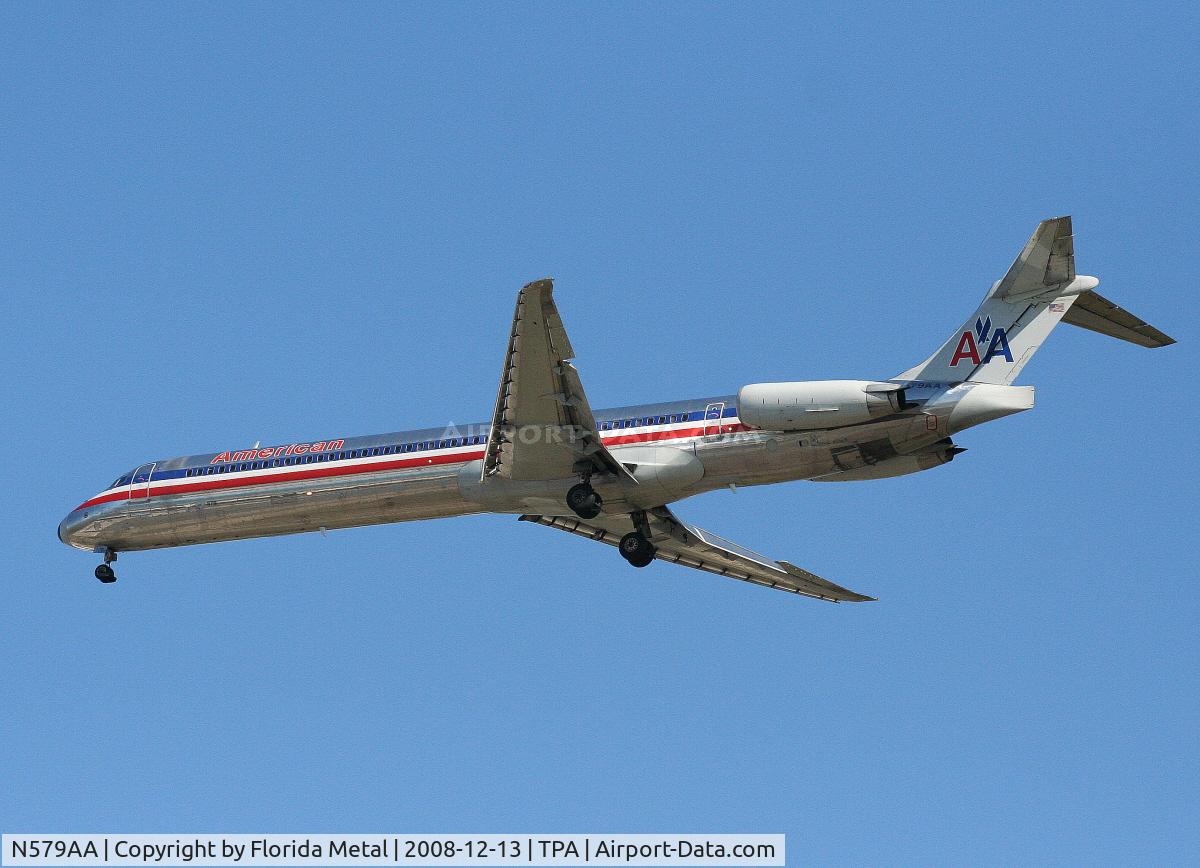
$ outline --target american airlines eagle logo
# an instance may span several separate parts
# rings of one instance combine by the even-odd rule
[[[1005,330],[999,327],[992,329],[990,316],[985,319],[977,319],[973,330],[968,328],[961,334],[955,351],[950,363],[951,368],[957,366],[960,362],[968,360],[974,365],[986,363],[994,357],[1001,356],[1011,363],[1013,359]],[[981,350],[984,346],[987,350],[981,355]]]

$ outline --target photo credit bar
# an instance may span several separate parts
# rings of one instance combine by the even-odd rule
[[[7,866],[353,866],[410,865],[459,866],[568,866],[591,865],[661,866],[784,866],[786,854],[784,834],[520,834],[26,834],[4,834],[0,864]]]

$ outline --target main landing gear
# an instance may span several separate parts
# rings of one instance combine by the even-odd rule
[[[639,568],[647,566],[656,558],[656,548],[650,540],[650,529],[644,512],[638,511],[631,514],[635,529],[622,537],[618,545],[618,549],[623,558],[632,565]],[[601,513],[602,499],[586,478],[570,488],[566,495],[566,502],[569,508],[581,518],[587,520],[595,518]]]
[[[117,559],[117,552],[108,548],[103,548],[104,562],[95,569],[95,577],[104,584],[112,583],[116,581],[116,575],[110,564]]]
[[[580,517],[584,519],[595,518],[601,511],[602,500],[599,495],[588,482],[584,481],[575,485],[568,490],[566,500],[568,507]]]
[[[618,549],[620,553],[632,566],[640,568],[647,566],[655,559],[657,549],[650,540],[651,533],[645,512],[640,510],[629,514],[635,529],[622,537],[618,544]]]
[[[633,531],[623,536],[618,545],[619,552],[632,566],[640,568],[647,566],[655,559],[656,548],[640,531]]]

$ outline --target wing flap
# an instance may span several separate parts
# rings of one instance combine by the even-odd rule
[[[679,520],[666,506],[647,511],[646,518],[657,559],[774,589],[833,602],[862,602],[876,599],[849,590],[784,561],[775,561],[730,541]],[[632,517],[625,514],[599,516],[588,520],[562,516],[522,515],[520,519],[564,531],[616,547],[622,536],[635,528]]]

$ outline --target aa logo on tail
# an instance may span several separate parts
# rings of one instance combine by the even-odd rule
[[[977,319],[973,331],[969,328],[962,333],[949,366],[955,367],[964,360],[969,360],[974,366],[989,362],[993,357],[1000,356],[1011,363],[1013,359],[1004,328],[991,329],[990,315],[987,319]],[[980,347],[988,347],[981,358]]]

